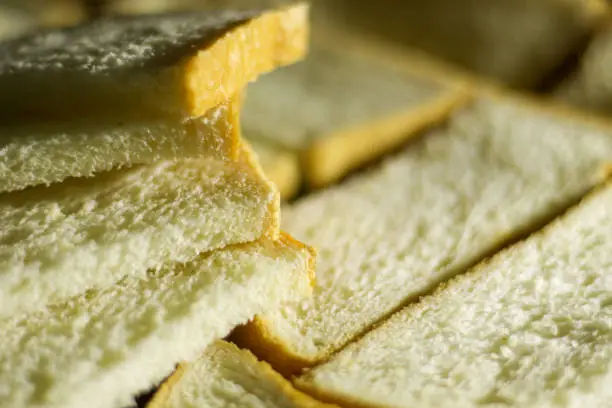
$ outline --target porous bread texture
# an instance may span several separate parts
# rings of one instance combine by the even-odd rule
[[[301,176],[299,159],[296,153],[279,147],[273,144],[261,141],[252,141],[251,143],[260,163],[264,173],[277,187],[283,200],[288,200],[294,197],[300,188]]]
[[[154,269],[169,261],[186,262],[201,252],[224,247],[228,245],[253,241],[263,236],[277,237],[279,221],[279,197],[275,188],[246,165],[205,159],[188,159],[180,161],[161,161],[151,165],[104,173],[92,179],[73,179],[47,187],[38,187],[0,196],[0,222],[3,227],[0,233],[0,319],[58,302],[89,289],[111,285],[126,276],[143,277],[150,268]]]
[[[516,407],[596,407],[609,405],[612,355],[612,312],[609,307],[612,293],[612,278],[609,273],[612,249],[609,232],[612,227],[612,186],[608,185],[541,232],[503,252],[414,305],[403,309],[384,324],[338,354],[325,364],[312,370],[297,381],[300,386],[347,405],[378,407],[470,407],[493,406]]]
[[[208,111],[206,115],[190,119],[166,119],[108,124],[104,122],[75,121],[50,125],[38,124],[0,127],[0,192],[20,190],[30,186],[60,182],[70,177],[91,177],[98,173],[138,164],[145,164],[163,160],[208,157],[224,160],[235,159],[239,146],[239,117],[240,103],[238,96]]]
[[[277,373],[265,362],[259,361],[248,350],[240,349],[231,343],[221,340],[212,344],[197,360],[180,364],[175,373],[164,382],[146,408],[172,408],[195,407],[220,408],[231,407],[254,408],[330,408],[334,406],[319,402],[295,389],[290,382]]]
[[[241,345],[248,347],[283,373],[292,373],[321,361],[404,303],[412,301],[442,281],[457,274],[510,241],[535,228],[573,203],[604,177],[600,169],[612,159],[612,128],[595,127],[542,110],[535,110],[511,100],[482,97],[471,106],[455,116],[446,128],[433,131],[378,168],[328,190],[305,198],[283,211],[283,228],[319,249],[317,280],[313,299],[271,311],[257,317],[254,322],[237,330],[234,339]]]
[[[577,70],[554,91],[554,98],[574,106],[604,114],[612,115],[612,75],[608,68],[612,63],[612,16],[606,27],[595,37],[582,57]]]
[[[393,0],[380,0],[376,2],[365,0],[339,0],[330,8],[332,21],[345,22],[354,29],[370,32],[389,41],[421,49],[482,76],[489,77],[499,82],[515,87],[527,88],[536,86],[569,58],[599,27],[609,12],[609,4],[604,0],[501,0],[486,2],[479,0],[431,0],[427,1],[409,0],[399,3]]]
[[[25,116],[29,121],[41,119],[56,121],[82,116],[100,116],[110,121],[118,121],[124,118],[197,117],[232,97],[260,74],[300,59],[305,54],[307,43],[307,5],[295,4],[276,10],[219,10],[161,15],[105,18],[69,29],[44,31],[0,45],[0,116],[3,122],[22,122]]]
[[[313,257],[309,248],[287,239],[241,245],[205,254],[185,264],[171,264],[139,277],[129,276],[118,284],[101,290],[91,290],[60,305],[0,323],[0,407],[117,408],[129,405],[132,397],[158,383],[170,372],[178,361],[195,359],[213,341],[226,335],[232,327],[251,318],[254,314],[277,306],[282,302],[310,295]]]
[[[244,133],[254,140],[262,140],[300,153],[305,181],[313,187],[321,187],[337,180],[349,171],[395,147],[424,128],[440,122],[455,108],[465,101],[465,91],[459,84],[451,85],[435,76],[412,71],[404,66],[400,69],[390,61],[380,58],[370,58],[362,53],[357,41],[340,43],[333,38],[316,38],[305,61],[263,77],[249,87],[242,115]]]

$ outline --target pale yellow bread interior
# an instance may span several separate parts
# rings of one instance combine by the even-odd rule
[[[309,296],[312,290],[313,256],[309,248],[290,239],[281,238],[233,246],[200,255],[185,263],[167,263],[140,276],[130,275],[113,286],[88,291],[53,307],[0,322],[0,407],[9,408],[31,406],[53,408],[101,408],[130,406],[133,397],[157,384],[170,373],[177,362],[194,360],[214,340],[224,337],[235,325],[245,322],[257,313],[278,307],[281,303]]]
[[[291,374],[321,362],[392,312],[514,240],[534,230],[568,207],[607,176],[605,167],[612,161],[612,128],[606,121],[569,113],[561,108],[547,108],[532,101],[486,91],[472,103],[453,116],[447,126],[430,132],[378,167],[357,175],[345,183],[307,197],[284,209],[282,228],[319,249],[317,280],[313,299],[260,315],[252,322],[234,332],[233,340],[252,350],[284,374]]]
[[[278,235],[280,204],[277,189],[246,162],[225,162],[208,159],[186,159],[177,161],[160,161],[154,164],[104,173],[90,179],[82,178],[74,179],[48,187],[36,187],[16,193],[0,195],[0,217],[3,227],[0,236],[0,319],[56,303],[89,289],[112,285],[126,276],[143,277],[149,268],[157,268],[168,262],[187,262],[199,253],[239,243],[249,242],[265,236],[275,239]]]

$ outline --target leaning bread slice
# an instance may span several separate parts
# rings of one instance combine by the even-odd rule
[[[79,117],[103,117],[114,122],[137,117],[197,117],[230,98],[260,74],[301,58],[305,51],[307,40],[307,5],[299,4],[270,10],[222,10],[161,15],[106,18],[68,29],[45,31],[4,43],[0,47],[0,116],[2,120],[21,123],[25,117],[30,121],[42,118],[54,121]]]
[[[222,160],[235,159],[240,146],[239,123],[240,96],[236,97],[213,108],[201,117],[186,119],[162,119],[131,121],[120,123],[90,122],[86,120],[76,120],[49,125],[36,123],[16,126],[0,126],[0,192],[21,190],[29,186],[46,185],[62,181],[71,177],[91,177],[101,172],[135,165],[152,163],[162,160],[208,157]]]
[[[260,163],[264,173],[277,187],[281,195],[281,198],[285,200],[291,199],[299,190],[301,178],[299,159],[296,153],[273,144],[260,141],[254,141],[251,143]]]
[[[426,127],[439,123],[456,107],[466,100],[462,85],[447,82],[434,74],[411,70],[409,66],[396,66],[395,59],[382,53],[372,54],[359,42],[328,31],[313,37],[312,47],[305,61],[262,78],[249,87],[242,116],[244,135],[255,140],[264,140],[301,154],[304,180],[312,187],[320,187],[338,180],[348,172],[394,148]]]
[[[265,362],[259,361],[248,350],[240,349],[233,344],[225,341],[218,341],[213,344],[195,361],[182,363],[172,375],[159,388],[147,408],[175,408],[196,407],[219,408],[232,407],[255,408],[325,408],[334,406],[321,403],[295,389],[289,381],[276,372]]]
[[[286,374],[319,362],[403,304],[414,300],[442,281],[460,272],[510,241],[537,227],[577,200],[604,177],[601,167],[612,160],[612,128],[597,127],[513,100],[483,97],[455,116],[447,127],[428,134],[380,167],[339,186],[306,198],[283,212],[283,228],[320,249],[316,290],[312,300],[265,313],[235,333],[235,339]]]
[[[138,277],[128,277],[116,285],[100,290],[92,290],[66,302],[25,316],[0,323],[0,407],[12,408],[19,407],[99,407],[109,408],[127,406],[131,398],[162,380],[178,361],[195,359],[211,342],[226,335],[232,327],[251,318],[254,314],[277,306],[282,302],[307,296],[310,292],[314,261],[311,249],[284,235],[279,241],[264,240],[257,243],[245,244],[202,255],[185,264],[172,264]]]
[[[184,262],[203,252],[233,244],[253,241],[263,236],[275,237],[278,232],[279,198],[275,188],[247,165],[203,159],[191,159],[182,161],[163,161],[152,165],[105,173],[91,179],[74,179],[48,187],[38,187],[0,196],[0,289],[0,318],[60,301],[92,287],[102,287],[113,283],[126,276],[144,276],[149,268],[156,268],[169,261]]]
[[[297,383],[315,393],[348,406],[389,407],[471,407],[488,406],[521,407],[609,407],[612,358],[612,336],[609,328],[612,321],[612,277],[608,271],[612,260],[612,241],[608,238],[612,224],[612,185],[594,194],[569,213],[541,232],[499,254],[415,305],[405,308],[380,327],[345,349],[330,361],[301,377]]]

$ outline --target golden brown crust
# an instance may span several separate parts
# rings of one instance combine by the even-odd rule
[[[306,408],[333,408],[337,406],[319,401],[309,395],[296,389],[290,381],[286,379],[273,369],[267,362],[258,360],[249,350],[243,349],[239,349],[235,344],[221,340],[218,340],[215,346],[224,348],[233,353],[246,365],[251,365],[256,366],[261,374],[261,381],[265,381],[273,384],[281,390],[282,395],[291,401],[295,407]],[[171,391],[178,383],[184,374],[189,368],[189,364],[179,364],[173,374],[166,379],[160,386],[146,408],[161,408],[168,399]]]
[[[395,148],[428,128],[441,123],[460,107],[466,104],[470,98],[469,90],[460,88],[451,91],[439,97],[436,101],[426,104],[420,108],[409,110],[371,123],[365,126],[340,131],[321,139],[301,154],[306,183],[312,188],[320,188],[339,180],[351,170]],[[371,135],[377,135],[374,140]]]
[[[241,350],[231,343],[225,343],[230,347],[241,353],[247,364],[251,364],[258,365],[266,381],[274,383],[277,387],[281,388],[283,394],[294,403],[296,407],[309,408],[313,408],[317,407],[324,408],[331,408],[336,406],[318,401],[310,396],[300,391],[293,386],[291,382],[274,370],[268,362],[259,360],[248,350]]]
[[[288,233],[284,231],[280,231],[279,241],[284,244],[301,250],[305,250],[309,253],[309,257],[307,266],[308,270],[308,275],[312,286],[314,287],[316,283],[316,264],[317,252],[315,248],[298,240],[293,237]]]
[[[240,26],[224,36],[203,52],[198,53],[184,64],[182,76],[184,92],[187,100],[188,112],[195,116],[200,116],[212,106],[217,105],[242,89],[261,74],[271,71],[280,66],[292,63],[303,58],[307,52],[308,40],[308,5],[298,4],[278,11],[269,12]],[[240,56],[245,58],[237,64],[235,56]],[[219,89],[225,90],[225,94],[218,92]],[[233,67],[230,71],[222,67]]]
[[[173,387],[179,382],[183,375],[185,370],[184,363],[179,363],[176,368],[174,372],[165,380],[164,380],[155,393],[151,400],[147,403],[146,408],[160,408],[167,400]]]
[[[299,372],[305,367],[311,366],[316,362],[305,359],[293,353],[284,345],[280,339],[276,338],[263,320],[256,315],[253,320],[244,325],[239,326],[230,334],[230,339],[241,347],[251,350],[257,357],[268,362],[278,371],[282,374],[288,377]],[[313,288],[315,284],[316,257],[316,249],[295,239],[286,232],[281,232],[279,240],[284,244],[295,248],[307,250],[310,254],[308,262],[308,274]]]
[[[299,373],[305,368],[314,366],[318,361],[310,360],[294,353],[279,339],[278,339],[268,327],[266,321],[255,315],[253,320],[244,325],[239,326],[231,333],[229,339],[241,347],[248,349],[252,352],[260,359],[269,362],[279,373],[288,378]]]
[[[268,178],[264,173],[249,143],[243,139],[239,139],[238,142],[239,145],[237,159],[238,163],[244,165],[257,175],[268,187],[274,193],[274,198],[270,203],[268,207],[268,212],[266,216],[264,237],[269,239],[276,240],[279,238],[280,229],[281,209],[281,199],[280,194],[277,188]]]

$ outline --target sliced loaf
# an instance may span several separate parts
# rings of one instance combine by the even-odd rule
[[[434,294],[392,316],[387,322],[341,352],[327,363],[309,372],[297,381],[299,385],[325,398],[335,400],[347,406],[376,407],[436,407],[445,408],[484,407],[609,407],[612,358],[612,275],[609,270],[612,263],[612,185],[594,194],[569,213],[541,232],[505,251],[461,277],[450,282]]]
[[[228,163],[207,159],[191,159],[182,161],[162,161],[152,165],[105,173],[91,179],[73,179],[48,187],[38,187],[0,196],[0,300],[0,319],[22,311],[35,309],[80,293],[89,288],[110,285],[126,276],[143,277],[150,268],[156,269],[168,261],[185,262],[202,252],[233,244],[253,241],[263,236],[275,237],[278,233],[279,213],[279,197],[275,188],[246,164]]]
[[[384,58],[383,54],[371,55],[358,40],[350,40],[343,36],[329,34],[313,36],[312,47],[305,61],[264,77],[249,87],[242,116],[244,135],[254,140],[264,140],[301,154],[304,180],[312,187],[320,187],[334,182],[351,170],[397,146],[426,127],[439,123],[456,107],[466,100],[462,85],[447,82],[434,74],[413,70],[406,66],[399,67],[391,57]]]
[[[262,314],[252,323],[237,330],[234,339],[271,363],[281,372],[290,373],[319,362],[406,302],[413,301],[442,281],[460,272],[510,241],[537,227],[573,203],[603,178],[602,166],[612,160],[612,128],[598,127],[514,100],[483,97],[455,116],[447,127],[428,134],[380,167],[328,190],[305,198],[283,212],[283,228],[320,249],[314,299]]]
[[[283,235],[280,241],[264,241],[229,248],[202,255],[186,264],[171,264],[138,277],[130,276],[114,286],[101,290],[93,290],[47,309],[0,323],[0,407],[117,408],[127,405],[132,397],[162,380],[178,361],[195,359],[214,340],[223,337],[236,325],[267,309],[278,307],[281,302],[298,299],[310,293],[314,259],[311,249]]]
[[[182,363],[171,377],[161,385],[147,408],[175,408],[196,407],[219,408],[233,407],[250,408],[330,408],[334,406],[319,402],[293,388],[290,382],[272,369],[267,363],[259,361],[248,351],[237,347],[233,344],[223,341],[217,341],[206,350],[203,355],[193,362]]]

